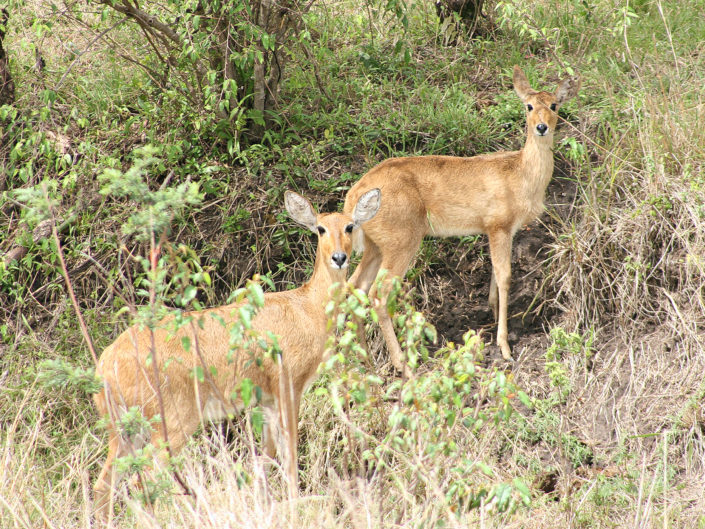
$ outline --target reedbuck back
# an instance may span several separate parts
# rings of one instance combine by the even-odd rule
[[[278,362],[264,355],[256,362],[251,351],[230,351],[229,340],[231,324],[238,318],[239,303],[183,314],[194,323],[174,331],[173,316],[163,320],[154,331],[134,326],[126,330],[102,353],[97,369],[104,382],[103,390],[94,397],[100,415],[109,415],[109,450],[107,458],[94,487],[96,519],[105,520],[111,510],[111,493],[118,480],[113,471],[114,458],[126,455],[145,441],[137,438],[124,438],[116,425],[124,411],[136,405],[148,420],[160,414],[163,418],[151,434],[151,441],[157,448],[167,442],[172,453],[178,452],[203,421],[222,419],[242,406],[242,402],[230,400],[241,381],[247,378],[262,390],[262,405],[275,411],[279,418],[288,453],[286,459],[289,484],[295,492],[297,485],[297,434],[299,405],[303,391],[314,378],[323,357],[327,338],[325,305],[331,298],[332,286],[346,281],[353,236],[362,224],[373,218],[379,208],[381,196],[379,189],[371,189],[361,195],[349,214],[338,213],[317,215],[307,200],[296,193],[287,192],[285,196],[286,209],[293,219],[318,235],[318,244],[313,274],[308,283],[294,290],[265,294],[263,306],[252,319],[252,326],[263,338],[268,331],[277,335],[282,354]],[[264,440],[266,455],[274,457],[275,445],[269,425],[265,425]],[[201,382],[192,374],[199,365],[209,375]]]
[[[511,359],[507,327],[507,306],[510,281],[512,238],[519,228],[537,218],[543,210],[544,194],[553,172],[553,139],[558,117],[558,107],[577,94],[580,84],[579,78],[569,78],[561,81],[554,93],[532,90],[522,69],[515,65],[513,75],[514,89],[525,105],[527,124],[526,143],[520,151],[491,153],[468,158],[444,156],[426,156],[389,159],[372,168],[348,192],[345,203],[345,212],[351,212],[360,196],[370,188],[379,188],[386,197],[376,217],[365,226],[355,244],[355,250],[364,252],[362,259],[350,280],[355,286],[369,292],[380,269],[389,270],[387,278],[404,276],[414,257],[424,236],[464,236],[481,233],[488,234],[492,266],[489,302],[498,323],[497,342],[505,359]],[[380,324],[394,367],[407,372],[391,319],[385,309],[379,313]],[[386,304],[385,293],[381,292],[379,303]]]

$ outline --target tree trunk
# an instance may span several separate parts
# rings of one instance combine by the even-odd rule
[[[6,53],[4,49],[3,42],[5,36],[9,14],[6,8],[0,9],[0,105],[13,104],[15,99],[14,84],[10,73],[8,61]]]
[[[474,35],[476,31],[480,16],[482,16],[482,11],[484,0],[436,0],[436,12],[442,22],[456,12],[466,27],[470,37]]]
[[[270,111],[277,108],[280,83],[288,56],[286,50],[302,23],[302,15],[316,0],[309,0],[305,3],[300,0],[230,0],[226,1],[202,0],[194,7],[184,7],[182,15],[199,15],[199,25],[192,28],[193,36],[186,38],[187,32],[176,31],[179,23],[178,9],[174,12],[154,6],[159,4],[151,3],[147,9],[147,2],[136,0],[97,0],[135,21],[144,32],[150,49],[165,66],[165,70],[177,76],[175,84],[185,87],[188,98],[195,104],[203,105],[203,85],[211,84],[209,92],[224,91],[224,81],[233,81],[236,87],[223,95],[228,98],[227,105],[216,105],[213,110],[220,119],[228,120],[233,109],[251,110],[251,120],[246,124],[248,136],[256,141],[260,141],[273,122]],[[213,39],[206,47],[209,51],[203,56],[195,55],[195,72],[179,62],[181,57],[186,57],[184,50],[190,46],[189,38],[193,38],[201,44]],[[208,66],[217,73],[215,79],[208,79]]]
[[[261,43],[259,47],[262,54],[262,60],[255,61],[254,70],[254,80],[253,109],[261,112],[264,120],[264,125],[254,124],[252,130],[254,136],[260,139],[264,132],[271,124],[267,112],[275,108],[278,100],[279,85],[286,56],[283,46],[298,28],[301,14],[293,9],[297,7],[296,1],[287,1],[263,0],[257,4],[256,19],[256,24],[269,35],[275,39],[268,49]]]

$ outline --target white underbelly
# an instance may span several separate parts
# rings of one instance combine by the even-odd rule
[[[240,411],[239,407],[224,402],[220,399],[213,397],[209,397],[205,404],[202,411],[203,420],[207,422],[218,422],[226,419],[229,415],[233,415],[239,411]]]
[[[461,221],[457,219],[453,221],[445,218],[428,215],[427,219],[428,223],[427,235],[434,237],[451,237],[455,236],[462,237],[484,233],[480,227],[480,222],[473,222],[472,219],[465,219]]]

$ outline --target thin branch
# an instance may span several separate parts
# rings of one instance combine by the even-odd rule
[[[175,49],[179,50],[183,47],[184,43],[183,39],[171,27],[154,16],[128,3],[127,0],[123,0],[123,4],[114,4],[109,0],[98,0],[103,4],[108,6],[136,21],[143,31],[148,41],[160,59],[168,68],[171,64],[171,57],[164,57],[151,37],[155,37],[160,40],[167,49]],[[205,77],[206,71],[200,61],[194,63],[194,67],[199,78]],[[187,82],[186,84],[191,92],[190,97],[192,102],[196,102],[195,92]],[[171,46],[168,41],[172,42]]]
[[[157,351],[153,328],[150,324],[149,330],[150,334],[152,361],[152,367],[154,379],[154,385],[157,396],[161,418],[161,422],[162,436],[165,443],[167,452],[170,460],[174,458],[173,452],[169,443],[167,423],[166,422],[166,412],[163,397],[161,390]],[[153,230],[151,233],[151,245],[149,262],[152,275],[149,291],[149,299],[150,307],[153,311],[156,303],[156,292],[154,282],[158,265],[158,261],[162,246],[165,241],[166,232],[162,233],[158,244],[155,240]],[[186,495],[194,496],[193,492],[176,469],[172,469],[172,474]]]
[[[108,33],[127,20],[130,17],[126,16],[114,24],[97,35],[86,47],[72,62],[66,70],[59,81],[54,88],[54,91],[58,91],[67,76],[72,69],[91,48],[95,44]]]
[[[49,211],[51,216],[51,225],[53,238],[56,245],[57,253],[60,262],[61,272],[64,278],[70,298],[80,326],[81,332],[93,359],[95,366],[98,362],[98,358],[96,354],[95,349],[86,324],[81,312],[68,272],[60,240],[53,208],[49,207]],[[48,194],[46,190],[45,188],[45,194]]]
[[[114,4],[108,0],[101,0],[102,3],[129,17],[134,19],[148,28],[152,28],[159,32],[172,41],[180,47],[182,45],[182,41],[178,34],[166,24],[161,21],[155,16],[149,14],[130,4],[125,1],[121,4]]]
[[[144,70],[150,78],[154,81],[157,86],[161,86],[157,77],[159,77],[159,73],[145,64],[131,57],[125,52],[117,51],[121,44],[110,37],[110,35],[106,35],[106,40],[119,57],[138,66]],[[76,18],[74,21],[84,28],[89,31],[94,31],[93,27],[85,22],[84,20]],[[124,19],[130,18],[128,16]]]

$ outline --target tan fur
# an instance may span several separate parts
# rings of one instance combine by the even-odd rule
[[[510,278],[512,238],[519,228],[537,218],[543,212],[545,191],[553,172],[553,138],[557,120],[558,107],[577,93],[580,83],[578,78],[568,78],[561,82],[554,93],[540,92],[531,89],[522,70],[515,65],[513,81],[515,90],[527,108],[527,138],[522,150],[481,155],[468,158],[444,156],[426,156],[389,159],[372,168],[348,191],[344,211],[349,211],[359,196],[370,188],[380,188],[385,198],[377,216],[364,227],[364,255],[350,281],[357,287],[369,292],[380,268],[389,270],[389,277],[403,277],[411,263],[424,236],[463,236],[482,233],[488,234],[493,270],[489,301],[498,322],[497,342],[505,359],[512,359],[507,337],[507,303]],[[408,373],[389,315],[384,309],[380,314],[380,323],[394,366]],[[385,294],[380,292],[381,304],[385,303]],[[545,126],[544,136],[537,132]]]
[[[166,436],[161,423],[156,425],[150,441],[157,447],[167,439],[172,453],[177,453],[204,420],[218,420],[243,404],[229,399],[241,379],[249,378],[263,390],[263,406],[273,409],[279,415],[288,450],[288,478],[293,491],[297,489],[297,430],[299,405],[303,391],[313,379],[323,358],[328,332],[324,307],[331,295],[331,286],[345,282],[354,233],[359,230],[359,225],[373,217],[379,206],[380,191],[372,190],[359,201],[360,205],[350,214],[339,213],[316,215],[307,200],[294,193],[287,192],[287,209],[293,218],[318,234],[321,227],[326,231],[320,234],[313,275],[307,284],[294,290],[266,294],[264,306],[253,319],[253,326],[262,336],[266,330],[278,335],[282,353],[282,364],[265,357],[260,368],[247,351],[239,351],[228,363],[229,329],[238,316],[238,303],[184,314],[194,322],[171,333],[173,318],[164,319],[152,335],[147,329],[134,326],[123,332],[101,355],[97,371],[104,381],[104,388],[94,398],[99,414],[110,417],[108,457],[94,486],[96,519],[105,520],[110,511],[111,491],[117,483],[112,468],[114,458],[125,455],[147,439],[121,439],[113,424],[127,408],[138,406],[145,417],[151,418],[161,413],[156,387],[160,387],[166,426]],[[206,374],[213,366],[217,371],[215,375],[206,375],[204,383],[199,383],[192,373],[195,366],[202,366]],[[265,425],[265,452],[274,457],[275,446],[269,427]],[[152,351],[156,352],[159,376],[155,381],[154,368],[145,361]],[[189,353],[182,346],[182,337],[189,337],[191,345]]]

